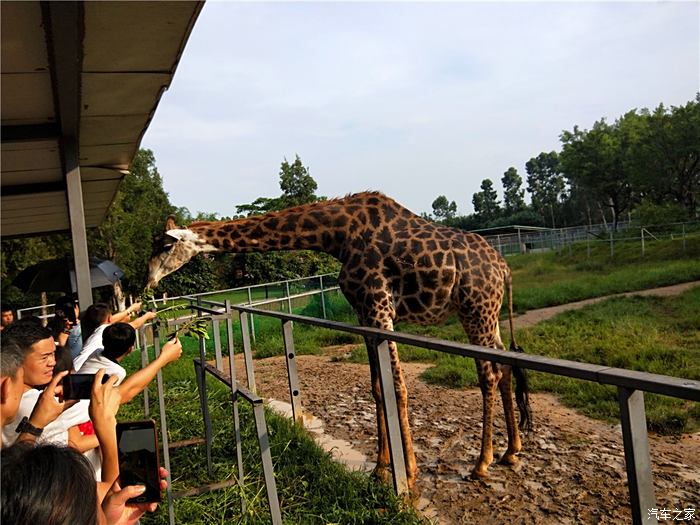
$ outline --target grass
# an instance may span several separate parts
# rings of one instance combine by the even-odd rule
[[[591,249],[591,257],[587,256],[586,244],[575,244],[570,255],[567,251],[559,255],[554,252],[515,256],[507,259],[513,271],[513,288],[514,306],[518,312],[629,291],[634,291],[696,280],[700,279],[700,237],[696,236],[686,240],[685,250],[681,241],[656,241],[648,247],[643,258],[638,244],[621,244],[616,248],[615,257],[610,259],[609,247],[597,245]]]
[[[366,474],[349,472],[336,463],[311,440],[306,433],[286,419],[269,412],[266,416],[278,491],[284,522],[292,524],[365,523],[418,524],[420,520],[413,511],[396,498],[389,487],[372,481]],[[240,409],[245,477],[242,487],[234,486],[203,495],[175,500],[176,523],[197,524],[232,523],[250,524],[269,523],[269,514],[252,411],[245,402],[239,402]],[[171,450],[173,491],[236,478],[235,447],[229,390],[215,380],[207,378],[208,404],[214,426],[213,477],[207,476],[205,446],[191,446]],[[182,358],[164,368],[165,393],[170,442],[203,436],[203,424],[191,359],[199,355],[197,342],[186,337]],[[119,420],[143,419],[143,397],[139,396],[120,410]],[[143,525],[168,523],[167,507],[163,502],[157,512],[142,518]],[[151,387],[151,416],[158,421],[156,382]],[[140,356],[133,354],[123,362],[129,372],[139,368]],[[246,503],[246,514],[241,513],[241,499]]]

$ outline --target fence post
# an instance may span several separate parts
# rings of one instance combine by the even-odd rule
[[[618,393],[623,441],[633,523],[638,524],[651,521],[649,511],[656,506],[647,431],[643,391],[618,387]]]
[[[683,223],[682,226],[682,237],[683,241],[682,242],[683,247],[683,251],[686,251],[686,240],[685,223]]]
[[[241,327],[244,356],[248,386],[249,390],[254,393],[257,393],[252,360],[252,352],[248,327],[248,312],[239,312],[240,323]]]
[[[167,479],[168,484],[166,492],[168,507],[169,521],[170,525],[175,525],[174,507],[174,503],[172,491],[172,475],[169,452],[169,443],[164,395],[164,387],[162,374],[162,370],[159,370],[156,375],[159,406],[159,412],[161,427],[161,441],[163,449],[163,459],[165,468],[168,472]],[[153,330],[154,356],[155,355],[156,360],[160,354],[160,339],[158,329],[154,325]]]
[[[141,354],[141,369],[145,368],[149,362],[147,346],[147,339],[144,326],[142,326],[138,332],[141,348],[140,350]],[[143,390],[144,410],[144,416],[149,419],[150,416],[150,408],[149,389],[148,387]],[[155,339],[155,333],[154,335],[154,341]]]
[[[257,341],[256,340],[255,328],[254,323],[254,318],[252,314],[250,316],[250,332],[252,339],[253,342]],[[251,287],[248,287],[247,292],[248,290],[248,306],[252,306],[253,301],[252,300],[252,296]],[[267,286],[265,287],[266,293],[266,300],[267,298]]]
[[[408,488],[403,449],[403,442],[401,434],[395,388],[388,341],[385,340],[374,346],[378,356],[378,372],[380,379],[389,446],[395,492],[399,495],[408,494]]]
[[[201,408],[204,420],[206,446],[207,466],[209,476],[213,476],[213,471],[212,450],[213,446],[212,442],[213,438],[211,419],[208,406],[208,397],[206,383],[206,374],[203,367],[206,362],[206,344],[204,338],[199,338],[199,348],[200,358],[202,366],[198,370],[195,364],[196,377],[199,387]],[[196,300],[197,305],[201,305],[201,297],[197,297]],[[197,317],[202,317],[201,311],[197,311]]]
[[[292,310],[292,304],[290,294],[291,296],[290,290],[289,283],[288,279],[285,283],[286,287],[287,300],[288,304],[288,313],[293,313]]]
[[[302,408],[300,390],[297,368],[296,364],[293,334],[293,321],[283,321],[282,326],[283,338],[285,350],[285,356],[287,368],[289,389],[293,416],[294,421],[303,424],[302,415]]]
[[[645,254],[645,242],[644,233],[644,229],[642,226],[641,231],[641,246],[642,256],[646,255]]]
[[[327,319],[326,305],[325,300],[323,281],[323,275],[319,275],[320,281],[320,293],[322,310],[322,314],[324,319]]]
[[[231,409],[233,412],[233,432],[236,443],[236,462],[238,465],[238,485],[241,489],[241,496],[243,495],[243,449],[241,441],[241,421],[238,412],[238,382],[236,379],[236,361],[233,349],[233,312],[230,299],[226,299],[224,303],[226,310],[226,341],[228,344],[228,372],[231,379]],[[245,498],[241,497],[241,516],[245,516],[247,507]]]
[[[610,257],[613,258],[614,258],[614,244],[613,233],[611,229],[610,234]]]

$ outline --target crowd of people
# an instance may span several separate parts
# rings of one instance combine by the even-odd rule
[[[15,321],[10,308],[3,305],[0,339],[1,347],[0,357],[1,487],[0,522],[17,524],[76,525],[124,525],[136,523],[145,512],[155,510],[156,503],[133,503],[129,501],[143,493],[145,487],[138,485],[121,487],[119,480],[119,463],[116,426],[119,406],[130,401],[148,386],[160,369],[181,356],[182,346],[177,338],[166,343],[157,359],[129,376],[119,363],[135,348],[136,330],[156,316],[150,312],[131,318],[142,309],[138,302],[125,311],[113,314],[105,304],[91,305],[79,316],[78,304],[67,296],[56,302],[54,319],[45,327],[38,317],[24,317]],[[68,400],[63,397],[63,378],[72,373],[95,374],[90,399]],[[161,468],[161,490],[166,487],[167,472]]]

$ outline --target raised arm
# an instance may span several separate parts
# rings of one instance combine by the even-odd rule
[[[130,375],[120,384],[119,388],[121,395],[121,402],[124,403],[128,402],[146,388],[156,375],[158,371],[170,362],[177,360],[182,355],[182,346],[180,341],[176,338],[168,342],[164,345],[160,354],[157,358],[144,368]]]
[[[99,443],[102,456],[102,482],[98,483],[98,502],[100,503],[111,486],[119,475],[119,467],[116,428],[116,414],[120,405],[121,398],[119,388],[113,386],[118,378],[113,374],[106,383],[102,384],[102,378],[106,370],[102,369],[97,372],[93,385],[89,413]]]
[[[111,319],[113,323],[122,322],[129,322],[130,316],[140,310],[142,306],[142,302],[137,302],[130,305],[125,311],[115,313],[111,315]]]

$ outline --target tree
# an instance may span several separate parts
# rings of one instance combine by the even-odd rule
[[[500,212],[500,204],[496,190],[493,187],[493,182],[489,179],[484,179],[481,184],[481,191],[474,194],[472,200],[475,212],[476,215],[487,222],[493,220],[499,216]]]
[[[617,224],[621,215],[632,207],[633,203],[640,200],[633,186],[634,172],[638,164],[635,153],[641,137],[644,124],[635,110],[626,114],[611,125],[603,119],[594,123],[591,130],[582,130],[575,126],[573,132],[564,131],[561,136],[563,147],[561,155],[561,163],[562,171],[571,182],[594,196],[599,205],[610,210],[613,222],[613,230],[617,230]]]
[[[280,187],[283,193],[281,197],[282,203],[284,208],[312,202],[318,200],[315,192],[318,186],[316,182],[311,176],[308,169],[302,163],[300,158],[297,154],[294,163],[290,164],[285,157],[281,166],[280,173]]]
[[[700,200],[700,92],[694,100],[683,106],[673,107],[668,111],[662,104],[658,106],[654,112],[647,116],[648,124],[645,135],[635,153],[638,160],[635,173],[636,179],[648,199],[657,204],[662,204],[668,199],[684,207],[689,218],[697,217]]]
[[[504,192],[504,210],[507,215],[512,215],[525,210],[524,192],[521,188],[522,184],[522,179],[518,173],[516,168],[510,167],[504,174],[501,180]]]
[[[89,236],[89,252],[96,256],[112,260],[125,271],[124,283],[126,287],[135,293],[139,293],[145,283],[148,259],[151,251],[151,240],[155,234],[160,233],[167,216],[176,209],[170,204],[168,196],[163,187],[162,179],[156,166],[155,157],[152,150],[138,150],[130,167],[128,175],[123,179],[113,203],[104,222],[97,230],[95,235]]]
[[[448,220],[452,218],[456,215],[457,207],[455,201],[449,202],[445,195],[440,195],[433,201],[432,206],[434,216],[438,221],[443,220]]]
[[[533,208],[545,217],[549,216],[552,228],[556,227],[555,215],[565,188],[564,179],[560,171],[559,155],[554,151],[548,153],[542,152],[536,157],[531,158],[526,164],[526,170],[528,174],[527,180],[528,186],[527,190],[530,194]]]

